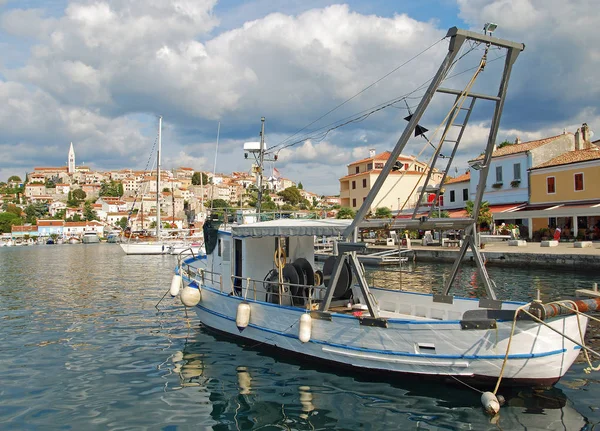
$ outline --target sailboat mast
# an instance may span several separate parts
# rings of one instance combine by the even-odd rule
[[[158,135],[157,160],[157,177],[156,190],[157,194],[156,198],[157,216],[156,231],[156,235],[157,239],[160,239],[161,227],[160,201],[160,183],[161,161],[161,138],[162,120],[162,116],[159,116]]]

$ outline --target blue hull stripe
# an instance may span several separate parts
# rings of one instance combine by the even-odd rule
[[[373,353],[385,355],[424,358],[454,359],[485,360],[503,360],[506,355],[446,355],[418,354],[407,352],[402,352],[356,347],[310,339],[309,342],[347,350],[357,351],[367,353]],[[520,354],[509,355],[507,359],[530,359],[556,355],[565,353],[567,349],[561,349],[553,351],[540,353]],[[296,335],[291,334],[263,327],[253,324],[248,324],[251,328],[289,338],[297,339]],[[203,311],[213,315],[230,321],[235,322],[235,318],[214,311],[200,305],[196,306]]]

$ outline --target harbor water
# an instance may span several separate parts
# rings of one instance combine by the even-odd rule
[[[127,256],[114,244],[0,247],[0,430],[96,430],[198,430],[295,429],[392,430],[593,430],[600,424],[598,373],[585,374],[583,364],[576,364],[555,388],[542,391],[524,390],[506,392],[507,403],[495,419],[484,414],[479,401],[480,394],[468,387],[408,379],[357,375],[288,358],[273,356],[257,346],[234,342],[212,334],[201,327],[196,316],[168,295],[155,307],[169,288],[175,256]],[[539,290],[543,300],[574,294],[575,289],[588,288],[598,279],[594,273],[525,269],[489,268],[499,297],[529,301]],[[378,284],[427,291],[440,289],[451,266],[420,263],[407,265],[406,272],[370,270],[368,276]],[[464,267],[458,276],[456,294],[480,296],[483,290],[473,267]]]

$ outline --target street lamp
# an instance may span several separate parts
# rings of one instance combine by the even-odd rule
[[[486,23],[483,28],[485,36],[486,34],[487,36],[489,32],[490,37],[495,30],[496,30],[497,26],[497,24],[489,22],[490,23]]]

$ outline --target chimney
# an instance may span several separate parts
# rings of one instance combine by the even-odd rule
[[[521,144],[521,141],[519,137],[517,136],[515,140],[514,144],[519,145],[517,144]]]
[[[369,157],[371,158],[375,157],[376,153],[376,150],[374,149],[370,149],[369,152]]]
[[[581,129],[577,129],[577,130],[575,133],[575,150],[577,151],[582,149],[582,134]]]
[[[588,126],[587,123],[583,123],[581,130],[582,134],[582,143],[583,149],[590,149],[591,145],[590,144],[590,131]]]

